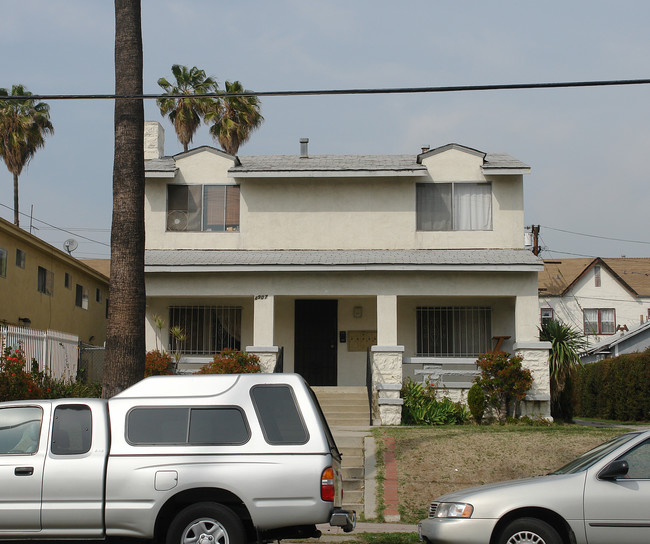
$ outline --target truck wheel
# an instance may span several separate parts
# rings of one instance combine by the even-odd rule
[[[541,520],[534,518],[520,518],[509,523],[501,533],[498,540],[498,544],[562,544],[562,540],[557,532],[551,525]]]
[[[203,502],[191,505],[179,512],[173,520],[167,532],[166,544],[245,544],[245,534],[243,526],[237,515],[230,509],[220,504],[209,502]]]

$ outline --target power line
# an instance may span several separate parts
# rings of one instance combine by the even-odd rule
[[[650,245],[649,241],[630,240],[618,238],[595,235],[575,232],[567,230],[555,228],[547,226],[541,225],[543,228],[556,231],[575,235],[594,238],[615,241],[630,243],[634,243],[641,244]]]
[[[413,87],[383,88],[330,89],[312,90],[257,91],[247,91],[239,93],[220,92],[197,94],[130,94],[126,95],[108,94],[35,94],[24,96],[1,96],[0,100],[24,100],[28,99],[37,100],[94,100],[180,98],[209,98],[248,97],[313,96],[336,95],[407,94],[463,92],[498,90],[516,90],[539,89],[597,87],[643,85],[650,84],[650,79],[626,79],[622,80],[606,80],[558,82],[499,84]]]
[[[25,217],[31,217],[33,220],[48,226],[56,230],[61,231],[66,233],[83,239],[87,241],[95,243],[108,247],[110,247],[110,244],[96,240],[80,235],[77,233],[55,226],[44,221],[28,215],[23,212],[19,212],[19,214]],[[4,204],[0,203],[0,206],[13,211],[13,207],[8,206]]]

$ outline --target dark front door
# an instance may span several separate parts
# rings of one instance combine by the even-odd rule
[[[294,354],[295,360],[295,371],[304,377],[311,386],[337,386],[337,300],[295,300],[295,339]]]

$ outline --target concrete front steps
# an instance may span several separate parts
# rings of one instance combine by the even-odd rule
[[[345,387],[312,387],[317,396],[342,456],[343,498],[344,508],[355,510],[359,516],[364,510],[364,438],[369,434],[370,422],[370,413],[366,387]]]

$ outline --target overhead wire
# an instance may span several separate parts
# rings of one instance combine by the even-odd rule
[[[164,94],[158,93],[124,94],[34,94],[23,96],[2,96],[0,100],[23,100],[27,99],[38,100],[114,100],[173,98],[223,98],[239,96],[244,97],[318,96],[337,95],[403,94],[489,91],[490,90],[513,90],[596,87],[643,85],[650,84],[650,79],[623,79],[619,80],[605,80],[529,83],[438,86],[415,87],[336,89],[303,90],[265,91],[248,91],[233,93],[217,91],[212,93],[190,94]]]

